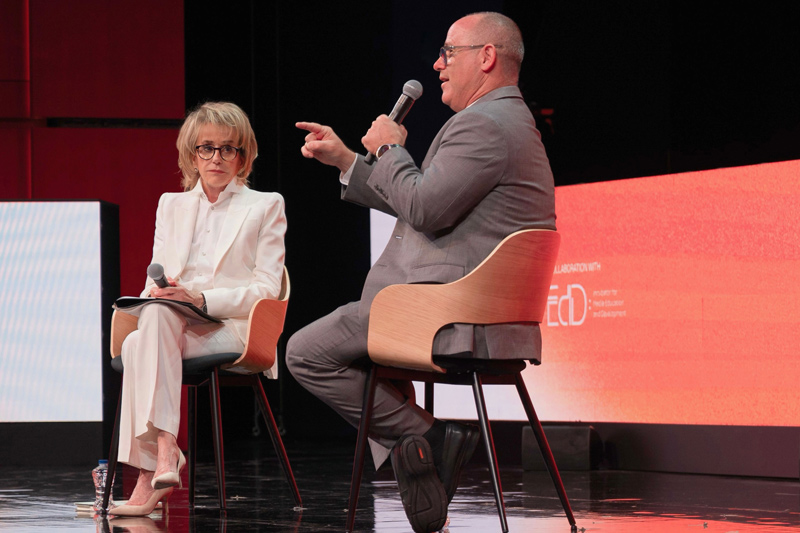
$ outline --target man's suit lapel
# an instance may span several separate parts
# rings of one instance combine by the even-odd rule
[[[242,188],[238,193],[233,195],[230,203],[221,233],[215,250],[214,259],[214,272],[216,273],[223,258],[233,243],[241,227],[245,220],[250,208],[245,199],[247,189]]]

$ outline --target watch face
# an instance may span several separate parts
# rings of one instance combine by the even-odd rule
[[[386,152],[392,148],[400,146],[399,144],[384,144],[377,149],[376,156],[379,158]]]

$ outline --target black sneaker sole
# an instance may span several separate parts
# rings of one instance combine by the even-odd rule
[[[446,523],[448,502],[446,493],[438,477],[431,450],[427,440],[419,436],[407,436],[400,439],[392,454],[392,462],[397,480],[401,498],[407,517],[415,533],[429,533],[441,530]]]

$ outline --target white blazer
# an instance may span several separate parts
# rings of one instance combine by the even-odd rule
[[[280,194],[254,191],[245,186],[232,184],[228,190],[234,189],[213,259],[213,288],[202,291],[206,299],[208,313],[233,327],[243,344],[246,340],[248,316],[254,303],[261,298],[277,299],[280,292],[285,256],[284,236],[287,226],[284,209],[284,199]],[[202,190],[199,184],[193,190],[181,193],[166,193],[161,196],[157,210],[152,262],[162,264],[166,276],[179,280],[187,265]],[[141,296],[146,296],[155,285],[149,276]]]

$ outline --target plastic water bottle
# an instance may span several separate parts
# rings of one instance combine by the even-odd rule
[[[98,466],[93,469],[92,473],[95,489],[95,501],[93,507],[95,511],[102,511],[103,498],[107,480],[108,466],[108,461],[103,459],[98,461]],[[112,502],[111,497],[109,497],[109,508]]]

